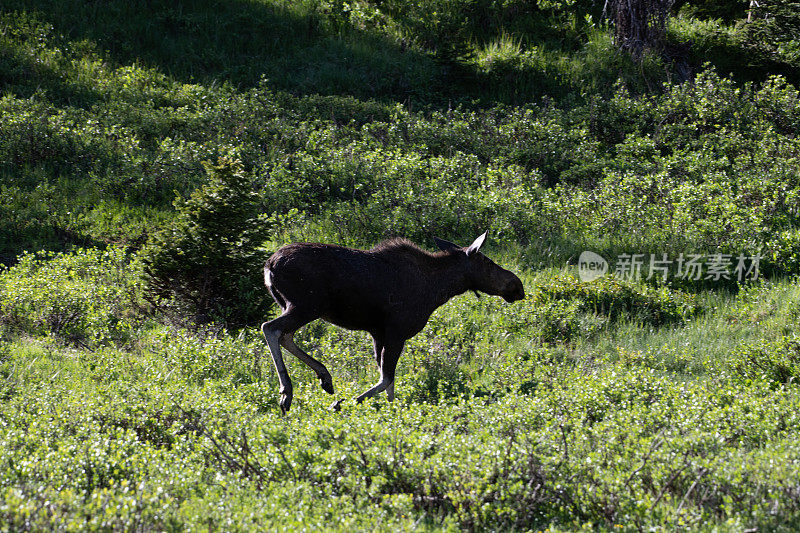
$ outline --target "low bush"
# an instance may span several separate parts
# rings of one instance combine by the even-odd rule
[[[657,288],[621,280],[613,276],[604,276],[592,282],[584,283],[571,276],[558,276],[537,284],[534,300],[540,303],[555,301],[562,301],[574,302],[581,311],[606,316],[612,323],[624,319],[656,326],[672,324],[680,324],[700,312],[702,309],[695,296],[665,287]]]
[[[269,374],[272,365],[270,356],[259,330],[254,336],[255,330],[242,330],[238,336],[234,337],[224,330],[205,328],[191,333],[181,328],[161,327],[148,330],[140,339],[139,348],[163,360],[164,364],[175,372],[175,378],[197,385],[202,385],[208,380],[226,381],[235,386],[250,384]]]
[[[22,255],[17,264],[0,272],[0,321],[6,326],[30,335],[52,335],[61,340],[90,346],[125,342],[136,328],[137,316],[141,304],[140,263],[129,258],[125,250],[120,248],[110,248],[104,251],[93,249],[80,250],[73,253],[30,253]]]
[[[800,339],[794,336],[782,338],[776,341],[763,341],[759,343],[743,345],[737,352],[731,355],[730,365],[735,375],[744,383],[751,383],[757,381],[769,383],[776,387],[784,385],[800,385]]]
[[[773,388],[757,379],[747,386],[719,374],[704,381],[676,381],[651,368],[607,363],[588,368],[539,359],[510,388],[521,392],[492,397],[470,392],[435,402],[369,400],[360,406],[345,405],[339,414],[325,408],[330,398],[316,389],[297,388],[303,408],[282,419],[274,402],[263,406],[254,401],[259,383],[234,387],[221,375],[191,382],[176,380],[170,364],[155,354],[112,358],[112,353],[88,353],[65,364],[59,354],[14,352],[9,356],[26,371],[12,376],[18,392],[0,406],[0,521],[12,528],[82,526],[97,529],[137,525],[145,528],[217,527],[233,524],[263,529],[289,525],[363,529],[379,523],[402,528],[423,524],[432,529],[618,529],[731,527],[735,528],[791,529],[800,512],[796,496],[798,412],[797,388]],[[110,368],[93,369],[101,359],[113,360],[113,379],[94,379]],[[400,380],[400,395],[408,391],[409,383]]]
[[[744,34],[746,42],[755,50],[790,64],[797,64],[800,60],[800,40],[798,40],[798,31],[800,31],[800,6],[795,0],[766,0],[750,7],[752,22],[744,27]]]

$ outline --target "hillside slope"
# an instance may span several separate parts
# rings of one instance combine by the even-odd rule
[[[615,49],[599,5],[585,1],[461,0],[302,1],[262,0],[133,1],[5,0],[0,8],[0,269],[0,530],[109,530],[376,530],[796,530],[800,522],[800,388],[800,288],[800,102],[793,2],[766,0],[746,24],[746,2],[682,2],[669,24],[666,47],[635,62]],[[280,417],[278,383],[257,326],[276,312],[260,282],[263,260],[282,243],[304,240],[368,247],[387,237],[404,236],[431,250],[433,235],[466,244],[489,228],[486,254],[522,277],[529,298],[514,305],[465,293],[438,310],[401,356],[395,403],[379,398],[334,414],[312,371],[286,355],[296,394],[291,415]],[[337,398],[351,397],[378,379],[367,336],[316,322],[299,331],[296,339],[332,371]],[[587,249],[607,260],[608,276],[583,283],[575,264]]]

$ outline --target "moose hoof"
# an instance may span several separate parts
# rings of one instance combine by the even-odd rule
[[[331,374],[327,374],[320,377],[320,385],[325,392],[332,395],[334,394],[334,391]]]
[[[332,403],[330,407],[330,410],[335,411],[337,412],[341,410],[341,404],[342,404],[344,400],[340,399]]]
[[[290,406],[292,401],[292,395],[288,394],[282,393],[280,397],[279,403],[281,410],[284,415],[290,410]]]

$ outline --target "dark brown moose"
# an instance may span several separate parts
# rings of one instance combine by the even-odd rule
[[[262,331],[271,352],[280,383],[280,406],[284,413],[289,410],[293,396],[292,384],[282,357],[281,345],[316,372],[324,391],[334,393],[331,374],[324,365],[300,349],[293,341],[294,332],[308,323],[319,318],[348,329],[366,331],[373,337],[375,358],[380,372],[380,381],[355,399],[358,403],[385,390],[390,401],[394,399],[394,383],[396,366],[405,342],[423,329],[432,313],[451,298],[469,290],[500,296],[510,303],[525,298],[523,284],[515,274],[500,267],[478,251],[486,237],[486,232],[465,249],[445,240],[435,239],[440,252],[430,253],[403,239],[385,241],[367,251],[326,244],[296,243],[283,246],[267,260],[264,271],[266,286],[283,311],[280,316],[262,325]]]

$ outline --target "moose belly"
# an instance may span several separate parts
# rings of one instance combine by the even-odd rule
[[[326,312],[322,316],[323,319],[333,324],[347,329],[356,330],[373,331],[380,326],[384,318],[384,313],[380,310],[369,304],[340,301],[332,301]]]

